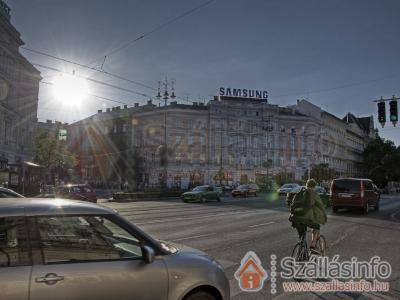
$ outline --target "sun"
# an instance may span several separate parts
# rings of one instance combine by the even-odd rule
[[[84,99],[88,96],[89,90],[86,80],[84,78],[78,77],[75,75],[66,75],[64,74],[57,77],[56,78],[53,83],[53,88],[54,94],[58,101],[59,101],[63,104],[74,106],[79,106]]]

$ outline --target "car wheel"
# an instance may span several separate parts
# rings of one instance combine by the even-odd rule
[[[334,206],[332,206],[332,210],[334,213],[338,213],[338,207]]]
[[[198,291],[189,295],[184,299],[187,300],[217,300],[215,296],[207,292],[203,291]]]

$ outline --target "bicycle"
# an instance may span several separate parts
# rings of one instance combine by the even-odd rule
[[[323,256],[327,255],[326,254],[327,246],[326,239],[324,235],[320,234],[316,242],[316,247],[312,254],[308,246],[306,236],[307,236],[307,232],[311,232],[311,230],[307,229],[301,236],[299,241],[294,247],[292,251],[292,255],[291,255],[296,261],[300,262],[304,261],[308,261],[311,255],[311,254]]]

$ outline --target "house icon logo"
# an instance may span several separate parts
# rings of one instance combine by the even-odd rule
[[[252,251],[248,251],[241,261],[241,265],[235,273],[234,276],[238,280],[239,286],[243,291],[250,292],[255,292],[259,291],[263,288],[264,282],[268,277],[266,270],[262,266],[261,262],[257,255]]]

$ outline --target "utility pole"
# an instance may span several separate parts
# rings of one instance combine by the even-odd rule
[[[222,180],[223,164],[222,158],[223,154],[223,122],[221,123],[220,134],[220,173],[219,171],[220,186],[222,186]]]

